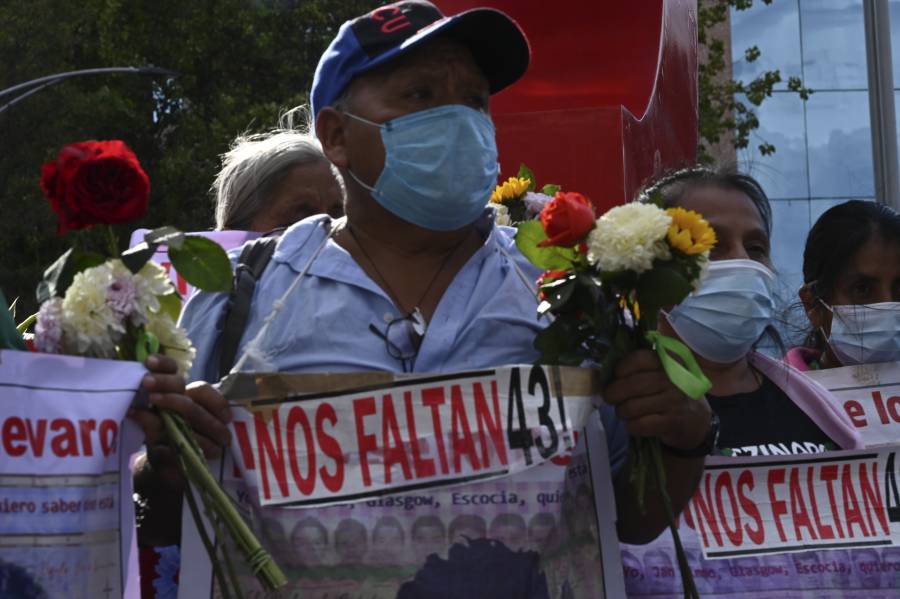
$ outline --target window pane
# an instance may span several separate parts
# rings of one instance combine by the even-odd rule
[[[867,92],[819,92],[812,95],[807,103],[807,124],[809,152],[809,167],[811,197],[874,196],[874,184],[868,98]]]
[[[892,65],[894,88],[900,90],[900,0],[889,0],[889,6],[891,33],[892,53]]]
[[[782,81],[774,89],[786,89],[788,76],[801,76],[800,53],[800,27],[797,0],[776,0],[770,5],[760,2],[754,2],[751,8],[744,10],[731,10],[732,35],[732,57],[734,78],[746,83],[768,70],[780,70]],[[746,49],[756,45],[761,53],[759,59],[748,63],[745,58]]]
[[[803,249],[810,224],[809,214],[810,200],[777,200],[772,202],[773,230],[771,242],[773,263],[778,276],[778,283],[776,287],[777,303],[781,314],[796,300],[797,291],[802,284],[802,257]],[[787,331],[780,331],[783,335]]]
[[[800,0],[801,14],[801,28],[803,47],[803,62],[805,85],[815,90],[834,89],[867,89],[865,32],[862,0]]]
[[[802,102],[795,93],[777,93],[766,99],[760,107],[755,108],[761,126],[751,135],[749,147],[739,151],[739,165],[741,169],[757,178],[770,198],[804,198],[809,197],[806,161],[806,144]],[[774,155],[762,156],[757,147],[764,141],[775,146],[776,150]]]

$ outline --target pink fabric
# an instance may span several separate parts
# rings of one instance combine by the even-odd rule
[[[801,372],[806,372],[811,370],[809,363],[817,361],[821,358],[821,352],[808,347],[795,347],[788,351],[784,357],[784,361],[788,364]]]
[[[830,399],[830,392],[822,386],[805,375],[791,364],[779,361],[757,352],[752,352],[749,357],[750,363],[774,383],[799,407],[842,449],[855,449],[864,447],[860,435],[851,422],[848,415],[837,407],[837,402]]]

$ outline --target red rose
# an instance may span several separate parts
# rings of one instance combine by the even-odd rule
[[[146,212],[149,195],[149,180],[134,153],[120,140],[105,141],[87,141],[69,145],[62,148],[56,161],[45,163],[42,168],[41,188],[59,218],[58,231],[61,235],[71,229],[80,229],[97,224],[110,224],[127,222],[138,219]]]
[[[595,222],[595,213],[590,201],[584,196],[578,193],[570,192],[558,192],[555,196],[543,209],[540,215],[540,219],[548,239],[540,243],[538,247],[555,246],[570,247],[576,245],[593,229]]]

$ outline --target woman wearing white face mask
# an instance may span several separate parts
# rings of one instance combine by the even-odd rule
[[[804,284],[799,293],[811,325],[806,347],[792,349],[785,358],[790,364],[801,370],[827,368],[868,363],[900,361],[900,215],[887,206],[873,202],[853,200],[833,207],[824,213],[810,231],[805,247],[803,268]]]
[[[786,364],[754,351],[754,347],[772,324],[775,314],[774,290],[776,277],[772,270],[769,254],[771,226],[771,210],[765,193],[753,178],[736,172],[711,170],[699,167],[677,172],[662,179],[642,194],[643,198],[660,197],[666,207],[679,207],[701,213],[715,230],[718,241],[711,253],[708,273],[699,289],[660,318],[660,331],[680,339],[693,350],[701,367],[713,385],[706,398],[719,420],[719,434],[712,453],[721,455],[777,455],[814,452],[860,446],[859,437],[845,414],[831,407],[826,390]]]

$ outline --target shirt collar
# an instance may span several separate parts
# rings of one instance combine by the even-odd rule
[[[336,221],[327,215],[317,215],[294,224],[284,233],[277,247],[273,257],[275,261],[289,265],[296,273],[301,273]],[[365,274],[361,267],[344,248],[332,240],[328,240],[322,251],[309,268],[310,275],[360,287],[382,296],[386,296],[385,292]],[[486,208],[474,225],[484,241],[483,245],[469,260],[467,264],[482,260],[487,253],[495,248],[497,244],[514,245],[514,241],[494,224],[492,209]]]

